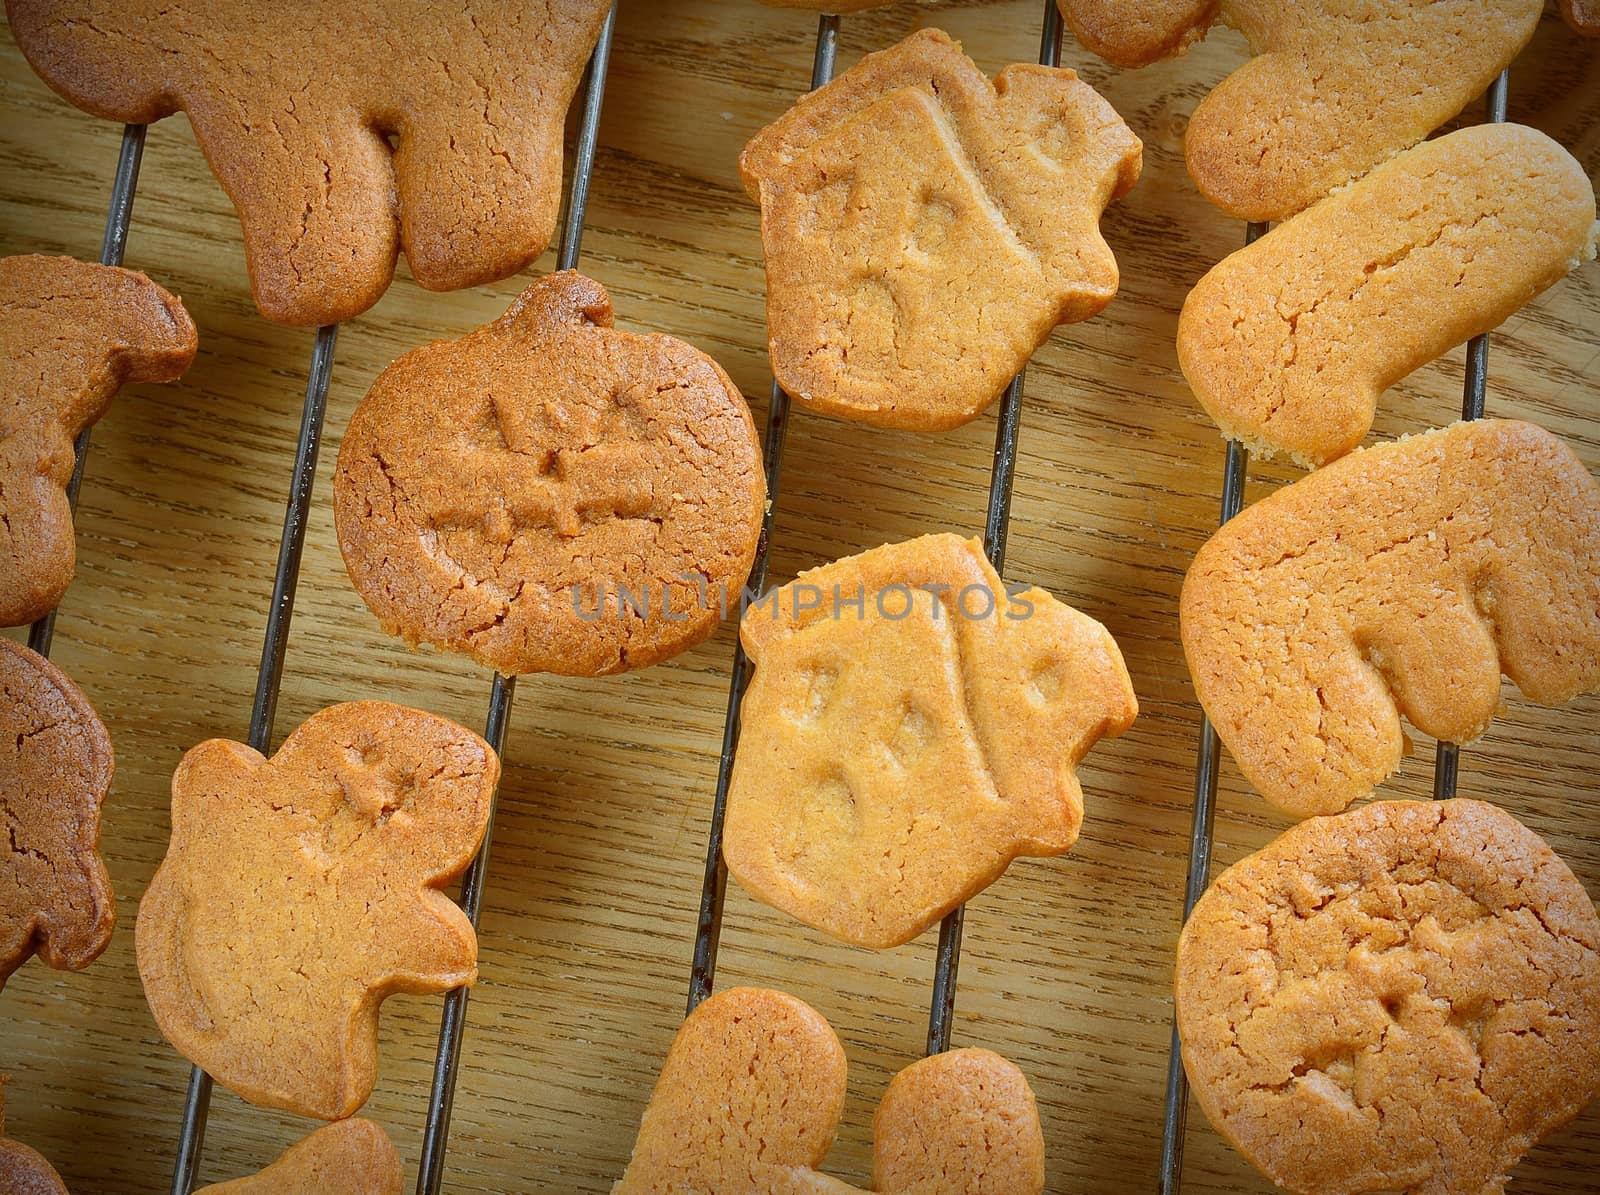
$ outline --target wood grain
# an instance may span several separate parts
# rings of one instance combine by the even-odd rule
[[[1222,445],[1182,383],[1172,343],[1186,288],[1243,236],[1186,181],[1180,148],[1186,113],[1245,53],[1238,37],[1220,32],[1182,59],[1120,73],[1068,43],[1064,59],[1104,92],[1146,142],[1145,177],[1104,223],[1124,274],[1121,295],[1101,317],[1057,333],[1029,369],[1008,569],[1104,620],[1125,652],[1143,708],[1133,731],[1087,758],[1085,836],[1064,859],[1022,862],[970,907],[955,1040],[1001,1050],[1027,1071],[1041,1100],[1052,1192],[1153,1190],[1170,1013],[1170,967],[1185,869],[1197,712],[1176,637],[1176,597],[1186,563],[1215,524]],[[167,841],[167,779],[183,750],[208,736],[244,737],[312,334],[265,324],[249,303],[237,223],[180,118],[151,128],[127,259],[182,295],[201,329],[200,358],[183,384],[126,391],[95,431],[79,519],[80,573],[62,608],[55,655],[96,703],[117,742],[118,770],[103,837],[123,916],[109,952],[81,975],[27,965],[0,996],[0,1065],[10,1072],[9,1131],[52,1157],[75,1192],[165,1191],[188,1067],[161,1039],[145,1007],[133,964],[133,915]],[[733,636],[727,628],[709,643],[647,673],[590,682],[531,677],[518,690],[482,932],[483,979],[471,1003],[446,1186],[452,1191],[605,1191],[621,1171],[660,1060],[681,1016]],[[741,0],[625,1],[613,57],[583,267],[611,289],[622,325],[683,335],[720,360],[763,418],[768,387],[757,213],[738,185],[735,158],[746,138],[789,105],[808,77],[815,19]],[[401,279],[376,309],[342,329],[324,453],[279,716],[278,738],[323,704],[359,697],[394,698],[479,726],[489,679],[461,658],[412,654],[382,634],[347,582],[331,532],[331,461],[355,401],[391,358],[428,339],[457,335],[500,314],[519,281],[439,296]],[[994,417],[938,436],[886,432],[801,414],[791,428],[771,572],[775,582],[834,556],[930,530],[981,528]],[[836,945],[731,890],[719,979],[777,985],[815,1004],[843,1036],[852,1064],[851,1095],[830,1170],[860,1182],[868,1171],[871,1111],[890,1076],[921,1051],[934,937],[882,954]],[[37,81],[7,36],[0,44],[0,252],[96,253],[120,130],[68,107]],[[1506,713],[1464,758],[1462,793],[1499,801],[1544,836],[1600,896],[1600,698],[1539,711],[1510,693]],[[1491,347],[1490,412],[1533,418],[1568,438],[1591,470],[1600,469],[1600,269],[1591,263],[1508,322]],[[1600,43],[1577,39],[1550,17],[1512,74],[1512,117],[1543,128],[1600,171]],[[933,22],[953,32],[988,71],[1037,54],[1037,1],[894,5],[844,20],[840,64]],[[400,997],[384,1006],[380,1083],[365,1113],[386,1126],[414,1174],[440,1003]],[[212,1181],[256,1169],[313,1126],[217,1095],[202,1171]],[[1593,1107],[1518,1170],[1519,1190],[1577,1193],[1600,1172],[1600,1107]],[[1451,420],[1459,404],[1462,350],[1410,377],[1383,400],[1376,435],[1390,436]],[[1263,844],[1284,825],[1228,764],[1217,822],[1219,865]],[[1186,1191],[1267,1190],[1196,1113],[1190,1121]],[[1391,794],[1426,795],[1432,743],[1421,741]],[[1293,473],[1264,467],[1250,484],[1252,499]]]

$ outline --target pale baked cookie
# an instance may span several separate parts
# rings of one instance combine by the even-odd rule
[[[475,981],[476,937],[464,914],[442,891],[466,869],[484,833],[499,772],[497,756],[477,735],[433,715],[381,702],[357,702],[326,708],[299,727],[269,760],[242,744],[218,739],[187,752],[173,777],[172,843],[140,906],[136,934],[138,966],[148,1003],[162,1032],[181,1053],[247,1101],[326,1119],[346,1118],[363,1104],[375,1079],[378,1005],[395,992],[434,994]]]
[[[1440,740],[1464,744],[1484,733],[1499,706],[1502,672],[1532,701],[1551,706],[1600,687],[1600,486],[1561,440],[1527,423],[1492,420],[1466,423],[1357,451],[1253,504],[1223,526],[1197,554],[1183,585],[1180,607],[1183,646],[1199,700],[1246,777],[1271,803],[1298,817],[1341,810],[1393,774],[1408,746],[1399,715]]]
[[[493,281],[520,272],[544,250],[553,232],[560,202],[564,116],[609,7],[609,0],[332,0],[288,5],[229,0],[175,7],[166,0],[6,0],[11,31],[34,69],[64,97],[98,117],[146,124],[182,110],[187,114],[203,152],[240,215],[256,305],[267,318],[293,324],[330,325],[374,305],[390,283],[400,247],[421,286],[442,291]]]
[[[1558,7],[1564,19],[1572,29],[1586,36],[1600,36],[1600,0],[1559,0]]]
[[[52,967],[79,971],[100,956],[109,943],[116,919],[115,900],[99,848],[101,809],[114,773],[112,745],[104,726],[79,688],[47,659],[10,640],[0,638],[0,814],[10,835],[8,864],[0,868],[0,985],[34,953]]]
[[[1273,1182],[1302,1195],[1403,1190],[1408,1195],[1483,1195],[1504,1190],[1508,1172],[1544,1135],[1571,1119],[1600,1089],[1600,921],[1580,882],[1540,838],[1488,803],[1453,799],[1445,802],[1377,802],[1347,814],[1304,822],[1221,875],[1195,908],[1179,940],[1175,997],[1183,1060],[1196,1097],[1214,1127]]]
[[[324,1126],[284,1152],[276,1161],[255,1175],[202,1188],[198,1195],[400,1195],[405,1184],[402,1161],[384,1130],[371,1121],[354,1117]]]
[[[1356,447],[1370,430],[1380,393],[1403,377],[1468,338],[1488,331],[1595,252],[1595,194],[1581,165],[1545,134],[1516,124],[1485,124],[1463,129],[1410,149],[1221,262],[1199,281],[1185,301],[1177,336],[1179,362],[1197,398],[1227,436],[1262,454],[1284,453],[1306,466],[1318,466]]]
[[[4,1114],[5,1096],[4,1089],[8,1076],[0,1075],[0,1190],[7,1195],[69,1195],[64,1183],[46,1158],[31,1147],[5,1136]]]
[[[816,1195],[859,1191],[817,1171],[833,1142],[846,1091],[847,1066],[842,1047],[828,1023],[808,1005],[779,991],[737,987],[710,997],[688,1017],[674,1039],[645,1112],[631,1160],[612,1195],[704,1195],[709,1192],[749,1195]],[[1043,1144],[1033,1092],[1017,1067],[986,1049],[960,1049],[920,1060],[899,1073],[886,1091],[874,1119],[873,1191],[886,1195],[1033,1195],[1043,1189]]]
[[[1105,627],[1036,588],[1009,593],[975,541],[942,533],[883,547],[809,571],[745,612],[740,637],[756,669],[742,706],[742,732],[730,784],[723,851],[730,871],[751,894],[814,927],[861,946],[890,947],[910,940],[998,878],[1017,855],[1059,855],[1077,841],[1083,798],[1074,768],[1100,737],[1120,735],[1136,717],[1136,700],[1119,651]]]
[[[1111,61],[1136,66],[1185,48],[1218,19],[1242,32],[1256,56],[1221,82],[1195,109],[1185,135],[1189,171],[1203,194],[1225,211],[1245,220],[1277,221],[1302,209],[1438,128],[1478,97],[1530,40],[1544,5],[1540,0],[1222,0],[1059,0],[1072,26],[1086,32],[1085,44]]]
[[[503,673],[606,674],[647,667],[706,639],[737,600],[754,558],[766,494],[754,424],[740,392],[716,363],[682,340],[614,329],[610,299],[602,285],[569,270],[533,283],[500,320],[458,340],[434,343],[403,356],[381,375],[354,415],[339,454],[333,501],[341,550],[355,587],[389,633],[461,652]]]
[[[75,572],[74,528],[66,492],[74,467],[74,442],[79,433],[102,417],[120,387],[128,382],[172,382],[186,371],[196,352],[196,329],[179,300],[138,272],[57,257],[30,255],[0,258],[0,625],[11,626],[35,621],[59,603]]]
[[[866,58],[832,83],[807,95],[749,142],[739,162],[746,189],[761,204],[770,350],[776,379],[797,402],[819,411],[878,425],[928,430],[952,427],[973,419],[993,402],[1056,325],[1087,319],[1109,304],[1118,286],[1117,267],[1097,225],[1104,207],[1133,186],[1141,166],[1141,144],[1107,103],[1071,71],[1032,65],[1008,65],[992,84],[946,34],[927,29]]]

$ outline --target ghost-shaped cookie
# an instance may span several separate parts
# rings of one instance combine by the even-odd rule
[[[755,669],[741,709],[741,737],[730,783],[723,850],[731,874],[757,898],[841,939],[869,947],[890,947],[910,940],[998,878],[1015,857],[1061,855],[1077,840],[1083,797],[1074,769],[1095,741],[1124,732],[1137,712],[1135,697],[1119,651],[1105,627],[1038,589],[1005,587],[975,541],[944,533],[880,548],[809,571],[746,610],[741,637]]]
[[[98,850],[101,811],[113,774],[113,751],[105,727],[80,689],[48,660],[20,644],[0,638],[0,814],[11,845],[7,862],[0,870],[0,985],[34,953],[52,967],[79,971],[99,956],[109,943],[116,920],[116,906],[107,871]]]
[[[329,0],[314,4],[213,0],[179,7],[162,0],[6,0],[12,34],[31,64],[54,89],[95,116],[145,124],[184,110],[214,172],[239,213],[256,304],[267,318],[293,324],[328,325],[361,313],[382,297],[403,247],[414,278],[427,289],[449,290],[497,280],[525,269],[547,246],[558,216],[564,115],[610,6],[608,0],[479,0],[441,4],[423,0]]]
[[[1484,733],[1500,705],[1502,673],[1530,700],[1550,706],[1600,687],[1600,485],[1558,438],[1525,422],[1490,420],[1465,423],[1356,451],[1253,504],[1223,526],[1197,554],[1184,581],[1180,606],[1182,641],[1199,700],[1246,777],[1270,803],[1298,817],[1338,812],[1395,772],[1407,748],[1400,715],[1439,740],[1464,744]]]
[[[613,1188],[613,1195],[720,1192],[742,1195],[844,1195],[861,1190],[817,1171],[833,1142],[846,1093],[847,1063],[836,1034],[818,1013],[794,997],[769,989],[735,988],[710,997],[687,1018],[674,1039],[645,1112],[629,1167]],[[874,1119],[872,1191],[882,1195],[1037,1195],[1044,1183],[1043,1141],[1033,1092],[1017,1067],[988,1050],[967,1048],[924,1058],[901,1071],[885,1091]]]
[[[379,1003],[396,992],[434,994],[475,981],[477,940],[465,914],[441,891],[464,871],[481,843],[499,773],[498,758],[480,737],[437,716],[382,702],[357,702],[326,708],[299,727],[270,759],[228,740],[209,740],[186,753],[173,778],[172,841],[139,909],[136,934],[138,967],[150,1008],[167,1040],[221,1084],[249,1101],[325,1119],[348,1117],[363,1104],[374,1082]]]
[[[1137,66],[1182,50],[1218,20],[1242,32],[1255,56],[1217,85],[1193,111],[1184,137],[1188,168],[1203,195],[1241,220],[1276,221],[1291,215],[1428,135],[1478,97],[1530,40],[1544,5],[1538,0],[1057,0],[1066,18],[1087,47],[1118,65]]]
[[[100,419],[123,383],[174,381],[186,371],[196,352],[196,329],[179,300],[138,272],[59,257],[28,255],[0,259],[0,625],[20,625],[38,619],[59,603],[75,571],[74,528],[66,490],[75,465],[74,443],[80,432]]]
[[[333,491],[337,533],[350,578],[386,631],[460,652],[505,674],[600,675],[647,667],[706,639],[737,603],[759,539],[766,491],[753,419],[740,392],[716,363],[681,339],[616,329],[606,289],[572,270],[534,282],[500,319],[457,340],[429,344],[403,356],[383,373],[357,408],[341,447]]]
[[[276,1161],[254,1175],[201,1188],[196,1195],[401,1195],[404,1185],[403,1164],[386,1132],[371,1120],[355,1117],[325,1125],[285,1151]]]
[[[745,188],[761,204],[771,359],[777,381],[797,403],[828,413],[877,425],[929,430],[952,427],[973,419],[992,403],[1057,325],[1087,319],[1108,305],[1118,287],[1117,265],[1097,226],[1106,204],[1130,189],[1140,172],[1142,145],[1105,101],[1070,70],[1031,65],[1008,65],[992,83],[944,32],[927,29],[865,59],[834,81],[807,96],[748,143],[739,161]]]

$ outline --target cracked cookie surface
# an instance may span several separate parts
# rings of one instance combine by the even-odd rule
[[[500,320],[458,340],[435,343],[407,354],[383,373],[355,412],[339,454],[334,500],[340,547],[356,588],[389,633],[461,652],[505,674],[540,672],[593,676],[645,667],[705,640],[737,600],[754,558],[766,494],[753,420],[739,390],[710,358],[674,337],[615,329],[609,296],[601,285],[569,270],[533,283]]]
[[[1215,1128],[1272,1181],[1299,1193],[1403,1191],[1411,1195],[1483,1195],[1504,1190],[1507,1172],[1542,1137],[1574,1116],[1600,1089],[1600,921],[1582,885],[1544,842],[1501,809],[1471,800],[1377,803],[1345,814],[1306,821],[1222,874],[1195,908],[1179,942],[1176,985],[1178,1022],[1184,1063],[1197,1099]]]
[[[942,31],[927,29],[867,58],[808,96],[750,141],[739,160],[746,191],[761,204],[771,359],[777,381],[795,401],[826,413],[884,426],[929,430],[965,424],[989,406],[1057,325],[1083,320],[1104,309],[1118,289],[1117,265],[1098,228],[1104,207],[1131,188],[1140,172],[1142,145],[1106,101],[1068,69],[1010,65],[992,83]]]
[[[58,604],[72,580],[76,561],[72,512],[65,492],[75,465],[74,441],[82,430],[98,421],[124,383],[173,381],[186,371],[196,352],[196,329],[179,300],[138,272],[59,257],[26,255],[0,258],[0,625],[19,625],[37,620]]]
[[[728,795],[724,853],[730,872],[751,894],[814,927],[861,946],[888,947],[907,942],[994,881],[1018,855],[1060,855],[1077,840],[1083,799],[1074,768],[1098,739],[1123,733],[1138,710],[1121,654],[1104,626],[1036,588],[1009,593],[975,541],[944,533],[886,546],[809,571],[745,612],[740,635],[755,669],[741,707],[741,735]]]
[[[609,7],[609,0],[478,0],[450,5],[418,0],[326,0],[322,3],[261,4],[240,0],[6,0],[11,31],[33,68],[65,98],[97,116],[143,125],[184,110],[210,165],[240,215],[255,301],[266,318],[294,324],[332,324],[359,314],[382,297],[402,246],[415,279],[427,289],[448,290],[490,282],[520,272],[542,252],[552,236],[560,200],[564,116]]]
[[[0,874],[0,985],[34,953],[52,967],[79,971],[98,957],[109,943],[116,919],[115,898],[98,848],[102,805],[111,785],[113,750],[105,727],[79,688],[47,659],[10,640],[0,639],[0,767],[0,813],[9,837],[9,854]]]
[[[252,1102],[329,1120],[349,1116],[364,1102],[375,1080],[378,1005],[395,992],[434,994],[475,981],[477,939],[465,915],[441,890],[465,871],[484,834],[499,773],[499,761],[483,739],[444,719],[388,703],[359,701],[327,708],[303,723],[269,760],[242,744],[212,739],[187,752],[173,777],[172,842],[140,906],[136,935],[138,968],[152,1013],[167,1040],[219,1083]]]
[[[767,989],[735,988],[710,997],[689,1016],[675,1037],[643,1117],[632,1158],[612,1195],[704,1195],[707,1191],[753,1195],[846,1195],[860,1189],[818,1172],[832,1145],[846,1094],[847,1064],[838,1037],[818,1013],[794,997]],[[920,1060],[900,1072],[886,1090],[874,1119],[873,1190],[881,1195],[1037,1195],[1044,1183],[1043,1143],[1034,1095],[1020,1069],[989,1050],[957,1049]]]
[[[1296,816],[1338,812],[1395,772],[1407,747],[1400,716],[1439,740],[1464,744],[1484,733],[1500,705],[1502,673],[1531,701],[1553,706],[1600,686],[1600,485],[1559,439],[1532,424],[1482,419],[1359,450],[1253,504],[1223,526],[1197,554],[1184,581],[1179,610],[1183,646],[1198,698],[1247,779],[1274,805]]]
[[[1513,124],[1486,124],[1460,130],[1410,149],[1221,262],[1198,282],[1185,301],[1176,339],[1180,364],[1198,400],[1227,436],[1258,452],[1286,454],[1305,466],[1318,466],[1355,448],[1370,430],[1379,396],[1390,385],[1455,345],[1493,328],[1594,253],[1596,198],[1584,170],[1560,145],[1536,130]]]
[[[278,1159],[255,1175],[201,1188],[197,1195],[402,1195],[404,1174],[401,1159],[384,1130],[372,1121],[357,1117],[323,1126],[284,1152]]]

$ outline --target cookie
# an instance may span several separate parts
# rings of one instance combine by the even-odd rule
[[[1220,263],[1198,282],[1185,301],[1177,336],[1179,362],[1197,398],[1226,435],[1263,454],[1282,453],[1309,467],[1323,464],[1357,446],[1370,430],[1379,396],[1389,386],[1452,347],[1496,326],[1595,252],[1595,196],[1584,170],[1561,146],[1537,130],[1514,124],[1484,124],[1460,130],[1406,151]]]
[[[1097,226],[1104,207],[1130,189],[1140,173],[1142,145],[1102,97],[1069,70],[1032,65],[1008,65],[992,83],[945,33],[926,29],[864,60],[831,83],[809,94],[747,144],[739,162],[745,188],[761,205],[771,360],[778,382],[796,402],[822,412],[881,426],[927,430],[953,427],[973,419],[992,403],[1057,325],[1086,319],[1108,305],[1118,286],[1117,265]]]
[[[899,0],[760,0],[764,4],[773,7],[804,9],[825,13],[841,14],[862,11],[872,8],[883,7]]]
[[[172,842],[138,910],[136,937],[138,967],[150,1009],[167,1040],[217,1081],[251,1102],[330,1120],[347,1117],[362,1105],[375,1081],[378,1004],[394,992],[436,994],[476,980],[476,939],[472,926],[442,890],[463,873],[483,838],[499,773],[497,756],[479,737],[439,717],[383,702],[356,702],[326,708],[299,727],[270,759],[239,743],[212,739],[187,752],[173,777]]]
[[[98,849],[101,809],[113,776],[113,751],[106,729],[79,688],[48,660],[19,644],[0,637],[0,762],[0,808],[11,845],[10,864],[0,871],[0,987],[35,952],[50,967],[79,971],[98,958],[110,941],[116,918],[115,898]]]
[[[1600,0],[1559,0],[1558,7],[1563,18],[1573,30],[1586,36],[1600,36]]]
[[[6,1137],[4,1124],[5,1084],[8,1076],[0,1075],[0,1189],[8,1195],[69,1195],[64,1183],[46,1158],[27,1145]]]
[[[1408,745],[1399,715],[1439,740],[1463,744],[1484,733],[1499,706],[1502,672],[1533,702],[1551,706],[1600,687],[1600,485],[1559,439],[1527,423],[1495,420],[1461,424],[1357,451],[1251,505],[1220,529],[1197,555],[1184,581],[1180,604],[1182,642],[1199,699],[1245,776],[1272,804],[1296,816],[1335,812],[1367,794],[1396,770]]]
[[[1600,919],[1579,881],[1541,839],[1502,810],[1473,800],[1378,802],[1349,813],[1305,822],[1223,873],[1197,905],[1179,940],[1175,999],[1183,1061],[1196,1098],[1214,1127],[1272,1182],[1299,1194],[1400,1190],[1411,1195],[1473,1195],[1503,1191],[1511,1167],[1543,1137],[1572,1118],[1600,1089]]]
[[[200,1195],[400,1195],[405,1182],[401,1160],[384,1130],[369,1120],[354,1118],[335,1122],[317,1130],[284,1152],[275,1162],[253,1176],[200,1188]]]
[[[816,1171],[832,1145],[846,1093],[847,1066],[842,1047],[828,1023],[808,1005],[779,991],[738,987],[710,997],[688,1017],[674,1039],[645,1112],[631,1160],[612,1195],[703,1195],[708,1192],[779,1195],[859,1190]],[[884,1195],[1029,1195],[1043,1190],[1043,1144],[1034,1096],[1024,1076],[1013,1064],[985,1049],[960,1049],[920,1060],[898,1074],[885,1093],[874,1120],[873,1190]]]
[[[1543,7],[1542,0],[1226,0],[1214,4],[1193,0],[1059,0],[1072,26],[1090,32],[1084,43],[1111,61],[1134,66],[1185,48],[1217,19],[1241,32],[1256,56],[1221,82],[1194,110],[1184,138],[1188,168],[1202,195],[1240,220],[1277,221],[1290,216],[1428,135],[1478,97],[1531,39]]]
[[[58,257],[32,255],[0,258],[0,520],[0,625],[11,626],[33,622],[58,605],[75,571],[74,529],[66,490],[75,466],[74,443],[81,431],[99,420],[123,383],[174,381],[186,371],[196,352],[196,329],[179,300],[138,272]]]
[[[199,9],[174,8],[164,0],[6,0],[11,31],[30,64],[60,95],[96,116],[143,125],[184,110],[209,163],[240,216],[255,302],[267,319],[293,324],[324,325],[351,318],[373,305],[389,286],[400,247],[418,284],[436,291],[472,286],[518,274],[543,252],[553,233],[560,203],[564,116],[609,8],[609,0],[478,0],[445,6],[422,0],[340,0],[289,6],[218,0]]]
[[[862,946],[889,947],[909,941],[994,881],[1017,855],[1058,856],[1075,843],[1082,819],[1082,793],[1073,769],[1098,739],[1123,733],[1138,709],[1121,655],[1106,628],[1039,589],[1004,586],[976,541],[942,533],[883,547],[806,572],[745,612],[740,635],[756,671],[742,702],[740,741],[729,789],[723,853],[730,871],[752,895],[827,933]]]
[[[334,489],[336,526],[347,569],[358,591],[389,633],[455,650],[505,674],[540,672],[593,676],[647,667],[706,639],[737,599],[754,559],[766,494],[754,424],[740,392],[713,360],[676,338],[614,329],[609,295],[600,284],[569,270],[533,283],[499,320],[456,341],[434,343],[403,356],[382,374],[355,412],[340,451]]]

